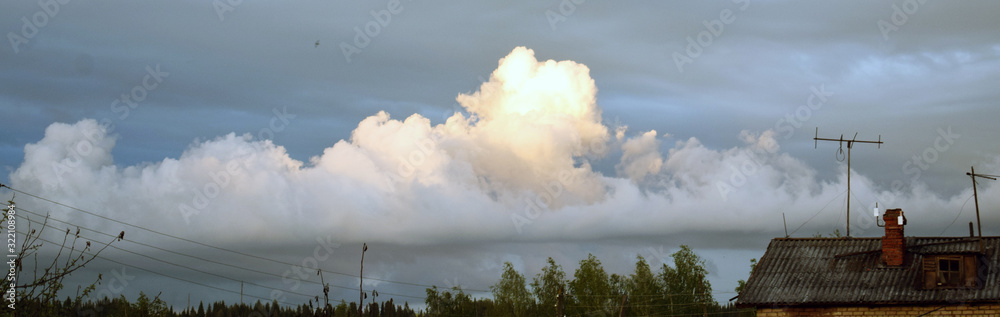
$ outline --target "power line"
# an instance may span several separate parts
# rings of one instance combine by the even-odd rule
[[[66,204],[16,189],[4,184],[0,184],[0,187],[5,187],[13,191],[44,201],[61,206],[110,221],[154,233],[164,236],[195,244],[214,249],[267,261],[275,263],[297,267],[301,267],[300,265],[255,255],[211,245],[162,232],[118,220]],[[363,277],[366,279],[389,283],[423,287],[433,287],[434,285],[423,284],[391,280],[369,277]],[[316,269],[315,271],[325,273],[331,273],[350,277],[361,278],[360,276],[341,272]],[[490,292],[486,290],[472,289],[468,289],[469,291],[480,292]]]
[[[284,291],[293,294],[310,298],[316,296],[262,285],[237,279],[171,262],[112,245],[109,247],[128,253],[147,258],[156,261],[172,265],[201,273],[218,277],[236,282],[244,282],[247,284],[267,289]],[[190,257],[214,263],[220,264],[261,274],[284,278],[284,276],[266,272],[223,263],[164,249],[138,242],[129,240],[125,240],[133,243],[176,254]],[[421,297],[385,292],[380,293],[393,296],[422,299],[425,297]],[[79,226],[75,227],[81,228],[95,233],[112,237],[118,236]],[[347,290],[354,291],[355,289],[351,287],[347,287],[334,284],[328,284],[331,286]],[[22,206],[18,211],[24,211],[31,214],[42,217],[47,217],[25,209]],[[73,224],[53,218],[48,217],[47,218],[70,226],[74,226]],[[323,286],[323,284],[318,282],[299,279],[299,281],[307,282]],[[46,225],[40,222],[26,218],[30,222]],[[60,231],[65,228],[47,225]]]
[[[110,247],[121,251],[139,256],[163,263],[172,265],[205,274],[237,282],[244,282],[240,280],[190,267],[160,259],[133,251],[125,249],[112,245]],[[297,292],[270,287],[250,282],[245,282],[247,284],[273,290],[280,290],[288,292],[292,294],[303,296],[309,298],[316,296]],[[68,228],[61,228],[43,223],[36,220],[31,220],[30,218],[26,218],[29,222],[33,222],[40,225],[48,226],[61,232],[64,229],[70,229]],[[78,235],[78,236],[88,240],[95,240],[82,235]]]
[[[143,227],[118,220],[39,196],[13,188],[0,183],[0,187],[5,187],[28,196],[117,223],[158,234],[164,236],[207,247],[249,257],[260,259],[275,263],[299,267],[299,265],[215,246],[165,233]],[[279,277],[284,277],[276,274],[224,263],[191,255],[166,249],[135,241],[125,240],[133,243],[170,253],[185,256],[199,260],[240,269],[260,274]],[[121,248],[113,245],[113,248],[169,264],[234,281],[239,280],[169,262]],[[436,287],[433,285],[405,282],[366,277],[366,279],[389,283],[423,287]],[[55,218],[49,218],[55,221],[68,225],[94,232],[103,235],[117,237],[117,235],[112,235],[92,229],[75,225]],[[636,297],[645,296],[693,296],[690,294],[637,294]],[[386,295],[419,299],[426,299],[422,297],[386,292],[378,292]],[[332,271],[325,272],[357,278],[357,275]],[[481,292],[490,292],[490,291],[466,288],[461,288],[462,291]],[[331,284],[331,286],[354,291],[354,288]],[[23,210],[37,216],[43,215],[20,207],[19,210]],[[323,284],[318,282],[299,279],[304,282],[321,285]],[[309,297],[315,297],[310,295],[288,291],[294,294]],[[264,288],[277,289],[257,284],[247,283]],[[714,292],[710,294],[735,293],[733,292]],[[820,211],[813,215],[814,217],[826,207],[825,205]],[[794,234],[804,223],[791,233]],[[112,262],[122,264],[119,262],[107,259]],[[840,193],[835,199],[844,193]],[[141,270],[151,272],[145,269]],[[700,294],[694,295],[705,296]]]
[[[969,201],[974,197],[974,195],[970,195],[968,199],[965,201],[961,207],[959,212],[950,224],[944,228],[938,236],[942,236],[944,233],[946,231],[959,219],[964,210],[964,208]]]
[[[125,241],[176,255],[184,256],[211,263],[239,269],[265,275],[282,278],[283,276],[276,274],[244,267],[234,265],[187,254],[166,249],[140,242],[131,240],[125,240]],[[49,217],[50,220],[78,228],[93,232],[97,234],[112,237],[117,237],[114,235],[74,224],[54,218]],[[46,217],[48,216],[20,207],[17,210],[41,217]],[[323,285],[319,282],[299,279],[300,281],[319,285]],[[118,247],[113,247],[127,252],[132,252]]]
[[[797,227],[797,228],[790,233],[793,234],[796,232],[803,226],[813,219],[834,201],[846,192],[846,189],[845,192],[843,192],[837,195],[832,199],[812,216],[804,222]]]
[[[217,290],[235,294],[239,294],[239,292],[205,284],[180,278],[157,272],[133,265],[125,263],[105,257],[89,252],[81,250],[82,253],[107,261],[121,265],[141,270],[150,273],[169,278]],[[263,297],[246,294],[246,296],[270,301],[274,299],[268,299]],[[54,244],[58,244],[55,242],[44,238],[38,237],[38,240]],[[285,302],[279,302],[279,303],[293,307],[296,305]],[[16,231],[26,236],[27,236],[27,232]]]

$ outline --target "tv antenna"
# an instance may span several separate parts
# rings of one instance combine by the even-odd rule
[[[867,143],[878,144],[879,149],[882,143],[880,134],[878,141],[862,140],[856,140],[857,132],[852,139],[844,139],[843,134],[841,135],[839,139],[823,138],[818,138],[818,126],[816,129],[816,135],[814,138],[814,148],[818,147],[818,141],[822,140],[825,141],[834,141],[839,142],[840,146],[836,154],[838,161],[842,161],[844,155],[843,146],[846,142],[848,150],[846,156],[848,166],[847,171],[847,185],[848,189],[847,196],[847,209],[846,213],[847,217],[846,232],[846,236],[850,238],[850,201],[851,197],[850,186],[851,184],[850,179],[851,174],[850,170],[851,160],[851,151],[854,143]]]
[[[978,201],[978,197],[975,177],[979,177],[993,180],[997,180],[998,175],[976,174],[974,170],[974,166],[972,166],[969,173],[965,173],[973,179],[973,186],[975,203],[976,211],[976,219],[978,230],[979,244],[981,253],[983,251],[983,247],[981,227]]]

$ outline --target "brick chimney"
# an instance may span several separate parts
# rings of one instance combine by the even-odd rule
[[[902,223],[898,222],[902,215],[902,209],[887,209],[883,217],[885,224],[885,235],[882,240],[882,258],[887,266],[902,266],[905,252],[905,245],[904,232],[905,218]]]

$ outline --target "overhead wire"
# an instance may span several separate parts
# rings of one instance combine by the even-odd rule
[[[284,276],[277,274],[231,264],[217,261],[183,253],[163,248],[137,241],[126,239],[127,242],[176,255],[183,256],[215,264],[243,270],[250,272],[282,278]],[[77,225],[64,221],[55,218],[49,217],[49,220],[61,223],[98,234],[110,237],[116,237],[116,235],[110,234],[93,229]],[[19,206],[18,211],[26,212],[39,217],[46,217],[48,216],[20,207]],[[312,284],[321,285],[321,283],[316,281],[299,279],[299,281]],[[122,251],[131,252],[127,250]]]
[[[313,298],[315,295],[306,294],[288,290],[266,286],[233,278],[183,265],[164,260],[113,245],[110,247],[121,251],[150,259],[159,262],[172,265],[204,274],[210,275],[236,282],[239,282],[267,289],[278,290],[309,298]],[[285,278],[285,276],[215,261],[161,248],[132,240],[123,240],[136,244],[175,254],[189,257],[213,263],[257,273],[281,278]],[[72,226],[102,235],[112,237],[117,237],[117,235],[112,235],[107,233],[84,227],[75,225],[68,222],[49,217],[47,219]],[[387,295],[420,299],[425,298],[415,296],[385,292],[379,292]],[[348,287],[329,283],[326,285],[350,291],[356,291],[357,289],[353,287]],[[48,217],[35,212],[19,206],[18,210],[41,217]],[[296,279],[299,281],[324,286],[322,283],[314,281],[302,279]],[[48,226],[61,231],[65,228],[48,225]],[[42,223],[28,218],[28,222]]]
[[[790,235],[794,234],[796,232],[802,227],[814,218],[824,210],[834,201],[842,195],[847,192],[846,188],[845,191],[837,195],[827,203],[819,210],[815,213],[811,217],[801,224],[794,230],[790,233],[788,234]]]
[[[969,197],[963,204],[960,208],[960,210],[951,223],[942,230],[938,235],[939,236],[943,235],[945,231],[947,231],[959,218],[963,212],[966,205],[974,196],[975,195],[970,195]]]
[[[153,233],[191,243],[244,256],[260,259],[275,263],[299,267],[299,265],[215,246],[165,233],[111,218],[59,202],[13,188],[0,183],[0,187],[5,187],[13,191],[38,199],[110,221]],[[227,266],[265,275],[283,277],[276,274],[224,263],[162,248],[136,241],[125,240],[135,244],[166,252],[216,264]],[[173,263],[114,246],[111,247],[119,250],[198,272],[234,281],[243,281]],[[397,281],[370,277],[363,277],[365,279],[389,283],[423,287],[434,287],[434,285]],[[49,218],[55,221],[103,235],[114,237],[118,236],[73,224],[54,218]],[[316,270],[320,272],[340,275],[357,278],[359,275],[326,270],[321,268]],[[426,297],[413,296],[388,292],[379,292],[380,294],[419,299],[425,299]],[[633,296],[691,296],[691,294],[651,294],[647,295],[637,294]],[[830,204],[832,200],[808,220],[793,231],[794,233],[811,220]],[[484,292],[491,292],[486,290],[472,289],[462,287],[461,291]],[[330,283],[330,286],[352,291],[356,289]],[[18,210],[23,210],[37,216],[42,216],[41,214],[19,207]],[[313,281],[300,279],[300,281],[313,284],[322,285],[322,283]],[[311,295],[289,291],[294,294],[307,297],[316,297]],[[248,282],[246,283],[264,288],[277,289]],[[99,257],[121,265],[122,263],[103,257]],[[714,294],[734,292],[713,292]],[[139,268],[143,271],[152,272],[145,269]],[[833,198],[839,198],[842,193]],[[138,268],[132,265],[127,266]]]
[[[232,278],[218,274],[167,261],[133,251],[110,245],[110,248],[119,250],[128,253],[146,258],[155,261],[179,267],[200,273],[213,276],[232,281],[238,282],[271,290],[279,290],[293,294],[309,298],[313,298],[315,295],[306,294],[262,285],[251,282],[246,282],[238,279]],[[61,232],[66,229],[68,233],[68,228],[62,228],[49,224],[45,224],[41,221],[33,220],[29,218],[24,218],[30,222],[49,227]],[[96,241],[96,240],[83,235],[76,235],[87,240]],[[22,208],[18,208],[20,212],[25,210]]]
[[[133,268],[157,275],[177,280],[184,282],[209,288],[221,291],[237,294],[242,294],[239,292],[189,280],[146,269],[138,266],[125,263],[84,250],[81,250],[81,253],[124,266]],[[261,299],[268,301],[274,300],[263,297],[247,294],[243,294],[244,296]],[[59,244],[55,242],[38,236],[38,240],[54,244]],[[282,304],[292,306],[296,306],[292,304],[278,301]],[[27,235],[27,232],[23,232],[18,229],[18,233],[25,235]]]
[[[44,201],[67,208],[110,221],[153,233],[210,248],[223,251],[280,264],[301,267],[300,265],[238,251],[224,248],[200,242],[155,230],[118,220],[63,203],[46,198],[14,188],[4,184],[0,184],[0,187],[4,187],[16,192]],[[372,277],[363,277],[364,279],[388,283],[414,286],[425,287],[433,287],[434,285],[416,283],[384,279]],[[363,278],[358,275],[347,273],[318,269],[314,270],[318,272],[327,273],[357,278]],[[465,289],[476,292],[489,292],[488,290],[476,289]]]

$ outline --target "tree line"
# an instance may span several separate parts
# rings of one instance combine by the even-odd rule
[[[337,305],[323,306],[313,302],[296,306],[282,306],[278,302],[246,304],[242,303],[226,304],[223,300],[206,305],[200,302],[197,308],[191,307],[177,312],[158,297],[150,298],[145,293],[140,293],[139,297],[132,303],[123,296],[111,299],[106,297],[95,301],[78,302],[68,298],[64,301],[56,301],[44,303],[30,302],[16,310],[19,315],[30,316],[136,316],[145,317],[149,316],[178,317],[201,317],[205,316],[224,317],[246,316],[257,317],[314,316],[358,316],[357,304],[353,301],[349,304],[343,301]],[[363,316],[394,317],[413,317],[421,316],[406,303],[397,306],[391,299],[381,303],[371,303],[366,306]],[[12,316],[14,312],[6,312]]]
[[[673,266],[663,264],[656,274],[642,256],[637,255],[634,271],[630,275],[608,274],[599,260],[591,254],[581,261],[570,279],[562,267],[549,257],[546,265],[529,283],[523,274],[515,270],[512,263],[505,261],[499,282],[490,287],[493,299],[473,299],[460,288],[440,290],[436,287],[426,289],[426,310],[424,316],[669,316],[754,316],[753,310],[739,310],[729,304],[721,305],[714,300],[704,260],[697,256],[689,246],[682,245],[679,250],[671,255]]]
[[[683,245],[672,255],[673,265],[663,264],[656,274],[642,256],[637,255],[634,271],[630,275],[608,274],[598,259],[591,254],[581,261],[571,277],[550,256],[540,272],[529,281],[508,262],[504,263],[500,278],[490,289],[494,298],[473,298],[459,288],[441,290],[435,286],[426,289],[425,309],[417,312],[406,303],[399,305],[390,300],[380,303],[367,303],[361,310],[361,316],[382,317],[451,316],[753,316],[753,310],[737,310],[731,304],[721,305],[714,300],[704,260],[697,256],[690,247]],[[90,295],[102,281],[100,275],[92,285],[78,288],[75,298],[58,299],[57,295],[63,288],[65,278],[94,259],[111,244],[124,240],[124,231],[106,243],[92,245],[91,241],[82,240],[78,230],[74,233],[66,229],[62,243],[56,243],[58,251],[53,262],[40,270],[37,266],[28,282],[19,282],[15,290],[12,283],[0,283],[0,292],[16,294],[17,309],[0,308],[0,315],[53,316],[332,316],[342,317],[359,316],[358,303],[341,300],[336,306],[316,298],[298,306],[283,306],[278,303],[230,304],[221,301],[177,311],[167,305],[158,295],[151,298],[142,292],[133,303],[124,297],[92,299]],[[38,240],[48,225],[47,216],[41,223],[41,228],[33,228],[28,222],[13,271],[20,273],[25,268],[20,259],[34,258],[44,245]],[[12,199],[3,211],[3,221],[16,221]]]

